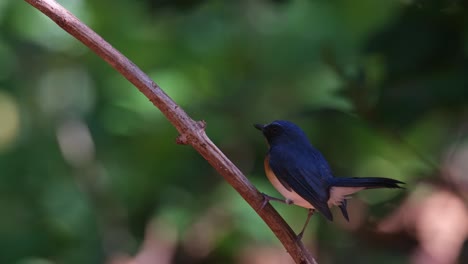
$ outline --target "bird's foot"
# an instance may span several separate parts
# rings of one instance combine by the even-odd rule
[[[301,241],[303,237],[304,231],[303,231],[299,233],[296,237],[295,241],[297,242]]]
[[[316,209],[309,209],[308,211],[308,215],[305,223],[300,233],[298,234],[296,238],[296,242],[300,242],[298,241],[302,240],[304,232],[310,220],[312,215],[314,214],[315,210]]]
[[[293,203],[293,201],[289,199],[282,199],[270,196],[264,193],[262,193],[264,200],[259,210],[262,210],[269,202],[270,201],[276,201],[284,203],[289,205]]]

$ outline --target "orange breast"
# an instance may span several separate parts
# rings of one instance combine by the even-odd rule
[[[285,198],[290,200],[293,204],[306,208],[314,209],[314,207],[308,202],[292,190],[290,191],[283,186],[283,185],[278,179],[274,173],[271,169],[269,163],[269,156],[267,155],[264,161],[265,172],[267,177],[271,183],[279,193],[281,193]]]

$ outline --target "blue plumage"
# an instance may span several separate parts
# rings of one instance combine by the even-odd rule
[[[320,152],[312,146],[304,132],[298,126],[293,123],[288,121],[279,120],[266,125],[255,125],[256,128],[262,131],[270,146],[265,164],[265,168],[269,179],[278,191],[291,202],[297,205],[310,209],[310,211],[317,210],[329,220],[332,221],[333,217],[329,208],[335,205],[339,207],[344,217],[349,220],[347,209],[346,196],[360,190],[372,188],[400,188],[401,182],[393,179],[372,177],[364,178],[338,178],[334,177],[328,163]]]

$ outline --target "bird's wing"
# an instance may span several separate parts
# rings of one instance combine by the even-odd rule
[[[332,215],[327,203],[329,198],[329,186],[323,173],[321,166],[329,167],[324,160],[325,164],[321,163],[322,159],[317,159],[313,153],[295,153],[279,149],[271,149],[269,164],[274,173],[282,184],[287,188],[289,187],[295,192],[310,203],[331,222],[333,219]]]

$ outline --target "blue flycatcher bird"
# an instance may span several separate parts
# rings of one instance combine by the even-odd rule
[[[286,199],[279,199],[264,194],[265,200],[262,208],[271,200],[276,200],[289,204],[293,204],[309,209],[306,222],[298,236],[298,240],[300,240],[313,213],[316,209],[330,221],[334,220],[329,207],[338,206],[345,219],[349,221],[347,209],[347,196],[354,193],[365,189],[380,188],[402,188],[398,185],[404,182],[388,178],[369,177],[359,178],[342,178],[334,177],[327,162],[321,153],[311,145],[304,132],[297,125],[288,121],[278,120],[266,125],[254,124],[255,128],[261,130],[269,145],[269,150],[264,162],[266,176],[272,184]]]

